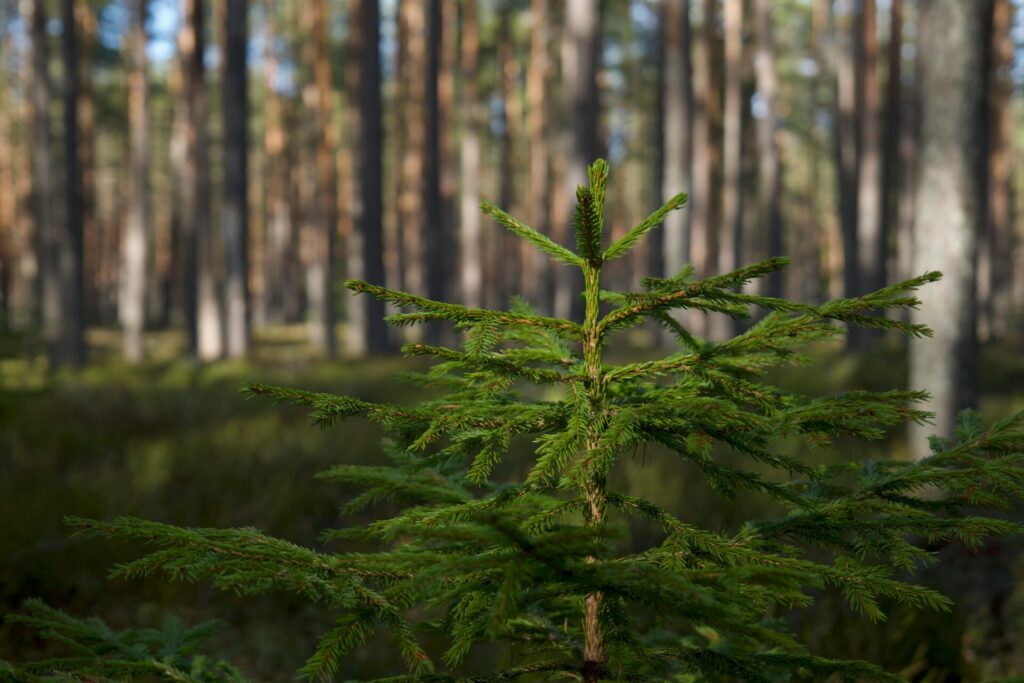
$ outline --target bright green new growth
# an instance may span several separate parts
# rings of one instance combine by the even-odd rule
[[[742,285],[786,266],[779,257],[727,274],[695,280],[689,270],[668,278],[649,278],[640,292],[602,291],[602,264],[622,256],[687,198],[680,194],[607,248],[602,235],[607,164],[597,161],[577,194],[575,252],[488,205],[484,212],[558,261],[584,272],[586,313],[583,323],[540,316],[521,301],[502,312],[433,301],[353,280],[348,287],[406,309],[388,319],[398,326],[445,319],[466,335],[461,350],[412,344],[405,351],[439,360],[421,379],[440,395],[413,408],[261,385],[248,386],[248,392],[307,405],[321,427],[357,416],[382,425],[393,467],[339,465],[321,474],[327,480],[357,484],[364,490],[341,510],[347,514],[386,500],[402,511],[365,527],[325,531],[337,552],[299,547],[251,530],[184,529],[133,519],[71,521],[83,531],[150,541],[155,552],[114,570],[121,578],[157,572],[244,593],[280,590],[298,593],[339,615],[301,671],[308,680],[333,680],[351,651],[385,630],[409,672],[388,681],[608,680],[623,681],[774,681],[839,674],[853,680],[900,680],[868,663],[816,658],[789,634],[776,617],[811,601],[810,590],[832,586],[869,619],[884,619],[880,600],[944,610],[948,599],[900,577],[935,558],[917,543],[956,539],[975,547],[985,536],[1016,532],[1016,524],[968,511],[1005,504],[1024,493],[1022,415],[982,430],[975,415],[966,415],[956,441],[935,440],[928,459],[815,466],[776,450],[779,438],[799,437],[818,448],[840,435],[874,440],[903,421],[928,418],[913,405],[926,397],[917,391],[853,392],[822,398],[808,398],[764,384],[761,375],[773,366],[807,360],[796,349],[842,333],[838,322],[928,336],[929,329],[877,313],[917,305],[913,290],[940,277],[933,272],[855,299],[809,305],[739,292]],[[658,444],[697,468],[723,499],[756,493],[788,509],[781,519],[750,520],[735,534],[698,528],[644,500],[607,487],[608,476],[622,456],[645,444]],[[615,332],[656,320],[679,339],[679,351],[656,360],[612,366],[602,355]],[[686,310],[748,318],[752,306],[769,312],[743,333],[720,344],[702,340],[685,329],[676,313]],[[491,476],[515,439],[526,436],[536,445],[528,474],[522,482],[497,482]],[[663,541],[634,553],[617,551],[626,515],[650,519],[663,530]],[[482,669],[470,652],[485,643],[508,643],[512,662],[503,670]],[[344,552],[345,538],[375,542],[377,552]],[[715,445],[742,458],[723,461]],[[51,671],[75,671],[56,662]]]

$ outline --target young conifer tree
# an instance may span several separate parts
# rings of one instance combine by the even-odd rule
[[[364,489],[342,508],[347,514],[386,500],[402,511],[367,526],[326,531],[337,550],[306,549],[250,529],[180,528],[136,519],[70,520],[79,529],[109,537],[142,539],[156,548],[148,555],[114,570],[117,577],[133,577],[157,572],[244,593],[278,590],[297,592],[338,616],[300,672],[309,680],[334,680],[350,652],[385,630],[409,672],[383,681],[779,681],[797,679],[901,680],[867,662],[830,660],[808,652],[777,617],[811,602],[811,591],[833,587],[870,620],[884,619],[883,604],[946,609],[946,597],[904,578],[935,557],[918,544],[957,539],[973,547],[987,536],[1015,532],[1017,525],[971,510],[1005,504],[1024,493],[1022,415],[982,430],[976,415],[965,415],[957,440],[934,439],[932,456],[916,462],[890,460],[819,467],[778,451],[779,440],[798,437],[819,448],[838,436],[876,439],[905,420],[925,421],[921,391],[853,392],[813,399],[766,384],[761,377],[770,367],[807,360],[797,348],[841,334],[840,323],[929,336],[929,329],[878,313],[917,305],[912,291],[940,276],[932,272],[856,299],[842,299],[817,306],[743,293],[742,285],[780,270],[787,262],[779,257],[723,275],[694,280],[691,271],[645,280],[643,292],[603,291],[601,272],[687,201],[679,194],[611,245],[602,238],[607,165],[599,160],[589,170],[589,186],[577,189],[574,252],[488,204],[482,210],[564,266],[583,271],[585,312],[583,323],[540,316],[520,300],[501,312],[429,300],[356,280],[347,287],[404,309],[388,319],[397,326],[447,321],[466,334],[463,349],[411,344],[405,352],[439,361],[418,379],[436,390],[437,397],[412,407],[255,384],[248,392],[309,406],[321,427],[354,417],[382,425],[392,466],[337,465],[321,477]],[[764,496],[789,511],[780,518],[750,520],[734,533],[702,529],[607,483],[619,459],[643,444],[658,444],[697,469],[724,501],[739,495]],[[603,356],[615,333],[654,320],[676,334],[680,350],[656,360],[614,365]],[[683,308],[746,319],[754,306],[768,313],[743,333],[720,344],[698,339],[672,315]],[[535,446],[527,474],[521,481],[496,481],[493,473],[517,437],[531,437]],[[634,515],[653,521],[663,530],[660,543],[635,552],[622,552],[623,519]],[[507,645],[508,666],[487,665],[488,643]],[[375,552],[345,552],[345,539],[374,542]]]

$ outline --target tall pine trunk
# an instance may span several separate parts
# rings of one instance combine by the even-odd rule
[[[977,404],[976,274],[978,233],[984,216],[984,164],[986,144],[985,134],[988,34],[992,0],[926,0],[919,48],[924,51],[921,91],[922,108],[921,165],[918,179],[913,251],[913,270],[938,269],[945,277],[922,293],[922,306],[911,313],[912,322],[927,324],[934,330],[934,339],[914,340],[910,347],[910,386],[929,392],[936,425],[912,425],[910,451],[919,458],[929,454],[926,434],[936,432],[947,437],[953,436],[957,411]],[[943,239],[936,239],[936,226],[942,226]]]
[[[663,93],[664,125],[664,165],[661,195],[663,202],[680,191],[693,192],[691,161],[692,137],[692,98],[691,37],[688,1],[663,0],[661,8],[661,23],[664,45],[664,88]],[[666,276],[675,275],[690,259],[688,226],[691,210],[671,212],[665,219],[663,242],[663,270]]]
[[[43,0],[22,0],[22,15],[29,28],[30,40],[30,69],[26,85],[28,89],[28,105],[26,109],[26,122],[29,134],[31,188],[29,193],[32,219],[32,245],[36,263],[33,301],[37,304],[32,319],[43,324],[47,307],[56,308],[51,299],[57,287],[50,282],[54,277],[50,254],[53,225],[53,212],[51,203],[53,191],[51,144],[50,102],[52,98],[52,84],[49,72],[49,53],[47,41],[45,4]],[[50,316],[58,316],[60,311],[53,311]]]
[[[338,221],[337,196],[337,175],[334,155],[337,145],[331,113],[331,70],[327,28],[329,19],[326,0],[313,0],[310,15],[310,60],[313,72],[313,87],[316,128],[314,135],[316,172],[313,220],[307,222],[311,232],[307,236],[309,251],[307,278],[310,320],[309,324],[310,340],[313,346],[326,356],[332,358],[336,355],[335,313],[333,284],[334,278],[334,247]]]
[[[424,86],[424,148],[423,152],[424,174],[422,183],[423,205],[422,229],[425,243],[423,249],[425,285],[428,298],[443,301],[446,297],[447,267],[446,232],[444,228],[441,189],[441,146],[439,86],[443,26],[442,21],[443,17],[441,0],[429,0],[427,4],[427,32]],[[429,341],[437,344],[440,340],[442,328],[439,321],[426,325],[426,334]]]
[[[843,292],[846,297],[856,296],[860,293],[859,246],[857,238],[858,214],[858,173],[859,165],[857,85],[856,68],[854,56],[853,25],[854,19],[851,6],[847,4],[842,14],[837,14],[833,3],[831,17],[833,37],[832,42],[832,60],[836,78],[834,115],[835,127],[833,136],[837,186],[836,191],[842,238],[843,266]]]
[[[562,39],[562,78],[567,96],[568,123],[570,131],[565,157],[565,192],[575,193],[576,187],[586,184],[585,168],[602,154],[598,130],[599,123],[600,101],[597,77],[601,50],[600,17],[600,3],[596,0],[565,0],[565,20]],[[582,321],[583,301],[572,294],[580,288],[575,274],[565,267],[555,270],[555,292],[554,315]],[[556,216],[559,233],[556,238],[565,244],[572,239],[569,223],[569,211],[563,216]]]
[[[526,77],[527,118],[526,123],[529,146],[528,209],[527,218],[532,226],[539,230],[546,225],[551,209],[551,194],[550,151],[549,147],[551,99],[548,94],[552,68],[551,50],[550,7],[548,0],[531,0],[530,11],[531,30],[530,35],[530,52]],[[524,244],[521,251],[523,296],[534,305],[546,307],[547,301],[541,301],[549,273],[547,260],[542,258],[528,245]]]
[[[724,5],[724,74],[723,79],[724,97],[722,158],[723,162],[722,215],[717,271],[722,273],[731,272],[739,267],[740,252],[742,240],[742,203],[741,182],[743,101],[742,64],[743,20],[743,2],[731,2]],[[724,316],[715,316],[709,321],[712,327],[711,334],[712,338],[725,338],[737,330],[736,322]]]
[[[717,272],[717,258],[719,238],[719,190],[720,146],[718,140],[720,113],[720,93],[717,42],[717,0],[704,0],[702,25],[694,40],[693,113],[693,154],[691,260],[701,277]],[[698,333],[706,333],[704,316],[694,316]]]
[[[857,230],[860,283],[862,291],[874,291],[882,286],[886,277],[886,258],[885,237],[882,233],[882,158],[880,145],[881,97],[878,74],[877,10],[874,0],[862,0],[859,27],[860,62],[859,95],[860,104],[859,111],[859,159],[857,205]]]
[[[74,4],[74,0],[61,0],[62,35],[64,152],[64,220],[54,224],[48,260],[52,269],[46,283],[53,288],[46,296],[48,305],[45,311],[44,330],[51,365],[79,367],[85,363],[83,268],[83,220],[81,204],[81,169],[79,160],[78,87],[78,67],[79,59]]]
[[[228,357],[237,358],[245,355],[248,349],[250,321],[248,271],[248,234],[249,230],[248,181],[248,139],[247,44],[248,0],[223,0],[227,3],[224,15],[225,53],[223,76],[223,95],[224,179],[221,218],[226,261],[225,302],[225,350]]]
[[[132,23],[126,43],[126,55],[129,67],[128,82],[128,119],[129,137],[128,172],[130,181],[123,241],[120,292],[120,315],[123,328],[123,349],[126,360],[131,363],[142,361],[144,354],[144,331],[146,314],[146,264],[151,234],[149,203],[149,153],[148,84],[145,23],[147,18],[148,0],[136,0],[131,9]]]
[[[461,61],[462,89],[461,93],[462,127],[460,150],[460,171],[461,181],[459,234],[460,262],[460,282],[461,298],[464,304],[471,307],[479,307],[482,303],[483,281],[483,265],[480,202],[480,173],[481,167],[480,134],[482,114],[479,99],[477,81],[479,46],[479,23],[477,3],[463,3]]]
[[[385,283],[383,228],[383,177],[384,133],[382,117],[380,42],[380,15],[379,0],[356,0],[358,7],[356,23],[361,37],[359,44],[359,84],[357,90],[360,126],[357,155],[358,183],[361,198],[358,224],[363,254],[364,278],[370,283],[381,284]],[[371,353],[382,353],[388,350],[388,336],[384,321],[384,304],[373,297],[360,297],[360,301],[352,305],[362,305],[366,322],[366,349]]]
[[[755,0],[755,32],[756,36],[755,73],[758,91],[764,104],[764,112],[757,125],[758,163],[758,214],[762,217],[767,256],[780,256],[783,250],[782,199],[782,171],[778,124],[778,79],[775,66],[771,5],[770,0]],[[774,273],[767,278],[766,289],[769,296],[781,297],[783,289],[780,273]]]

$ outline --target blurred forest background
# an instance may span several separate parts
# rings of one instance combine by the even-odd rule
[[[242,401],[236,390],[242,380],[265,380],[358,395],[415,399],[417,392],[390,377],[417,364],[393,355],[412,330],[384,328],[382,305],[349,297],[343,279],[358,278],[474,306],[498,307],[520,294],[546,314],[578,315],[573,281],[495,227],[477,209],[485,198],[560,241],[568,241],[571,203],[587,163],[602,155],[612,163],[608,224],[616,237],[678,191],[690,192],[690,204],[630,258],[609,267],[606,289],[637,288],[643,275],[673,274],[689,263],[703,276],[782,253],[794,264],[764,292],[814,302],[858,294],[934,268],[947,272],[945,283],[925,291],[923,314],[938,338],[919,347],[867,334],[815,351],[820,367],[782,372],[775,381],[810,392],[912,385],[935,395],[936,430],[948,433],[954,411],[974,404],[990,419],[1024,407],[1024,107],[1024,11],[1016,0],[0,0],[0,610],[9,611],[34,594],[76,614],[99,613],[118,626],[155,622],[167,611],[193,619],[222,615],[231,627],[218,646],[254,675],[284,681],[330,619],[280,597],[247,602],[200,586],[106,585],[105,569],[136,550],[69,538],[60,517],[131,514],[182,525],[253,525],[306,544],[335,520],[340,493],[310,478],[331,462],[379,460],[376,430],[365,425],[325,434],[310,431],[300,411]],[[1009,540],[970,557],[956,547],[939,549],[947,562],[926,577],[960,602],[952,615],[896,613],[886,625],[870,625],[824,594],[792,623],[823,655],[870,658],[917,681],[969,681],[1024,674],[1024,561]],[[772,511],[754,499],[723,506],[674,463],[654,451],[618,472],[638,491],[694,523],[725,528]],[[895,432],[873,450],[841,442],[836,457],[919,454],[924,440]],[[43,654],[46,647],[18,628],[0,625],[0,657]],[[396,670],[369,649],[348,664],[347,676]],[[719,340],[736,330],[725,319],[692,319],[696,333]],[[640,357],[666,341],[653,331],[618,352]]]

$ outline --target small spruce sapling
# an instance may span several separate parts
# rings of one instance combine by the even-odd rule
[[[637,293],[601,290],[602,267],[623,255],[687,200],[681,193],[607,247],[603,227],[607,165],[601,160],[589,168],[589,185],[578,188],[575,215],[576,250],[568,249],[489,204],[482,210],[563,266],[580,269],[584,277],[585,319],[581,322],[541,316],[520,300],[504,311],[467,308],[352,280],[347,287],[403,309],[387,320],[399,326],[448,321],[466,336],[462,349],[410,344],[404,352],[439,361],[418,378],[442,395],[413,407],[255,384],[247,392],[306,405],[323,428],[356,416],[382,425],[393,466],[338,465],[320,475],[326,480],[356,484],[364,490],[342,508],[348,514],[387,499],[402,511],[365,527],[328,530],[337,551],[300,547],[250,529],[185,529],[136,519],[70,520],[81,531],[150,542],[156,550],[113,571],[120,578],[157,572],[248,594],[278,589],[298,593],[338,615],[300,672],[306,679],[332,681],[350,653],[382,630],[390,635],[409,673],[387,681],[607,680],[626,681],[777,681],[835,674],[854,680],[900,681],[871,663],[828,659],[810,653],[774,616],[810,604],[812,591],[831,586],[868,619],[884,619],[883,603],[946,609],[947,597],[902,578],[936,558],[917,543],[958,540],[975,547],[986,536],[1016,532],[1018,525],[971,510],[1006,505],[1024,492],[1022,415],[982,429],[975,415],[966,414],[956,440],[933,440],[933,455],[917,462],[892,460],[819,466],[777,451],[778,440],[799,436],[816,448],[839,436],[874,439],[907,420],[925,421],[929,414],[914,406],[927,397],[919,391],[851,392],[813,399],[768,385],[761,379],[768,368],[807,360],[797,348],[841,334],[841,323],[928,337],[928,328],[878,313],[917,305],[913,290],[940,277],[932,272],[857,298],[812,305],[744,293],[743,285],[784,268],[787,260],[777,257],[724,275],[695,279],[690,269],[668,278],[647,278]],[[641,498],[608,487],[609,476],[621,456],[644,444],[658,444],[700,471],[723,500],[750,493],[771,499],[789,510],[782,518],[750,520],[734,533],[701,529]],[[679,351],[658,359],[617,365],[606,362],[603,352],[615,333],[654,320],[678,338]],[[744,332],[718,344],[696,337],[673,315],[683,309],[747,319],[753,307],[768,313]],[[515,438],[528,435],[535,445],[529,472],[522,481],[496,482],[491,476]],[[662,541],[635,553],[618,551],[619,519],[632,514],[661,527]],[[495,670],[470,653],[484,643],[504,643],[511,654],[508,667]],[[376,542],[377,552],[344,552],[345,538]],[[715,446],[742,458],[724,462]]]

